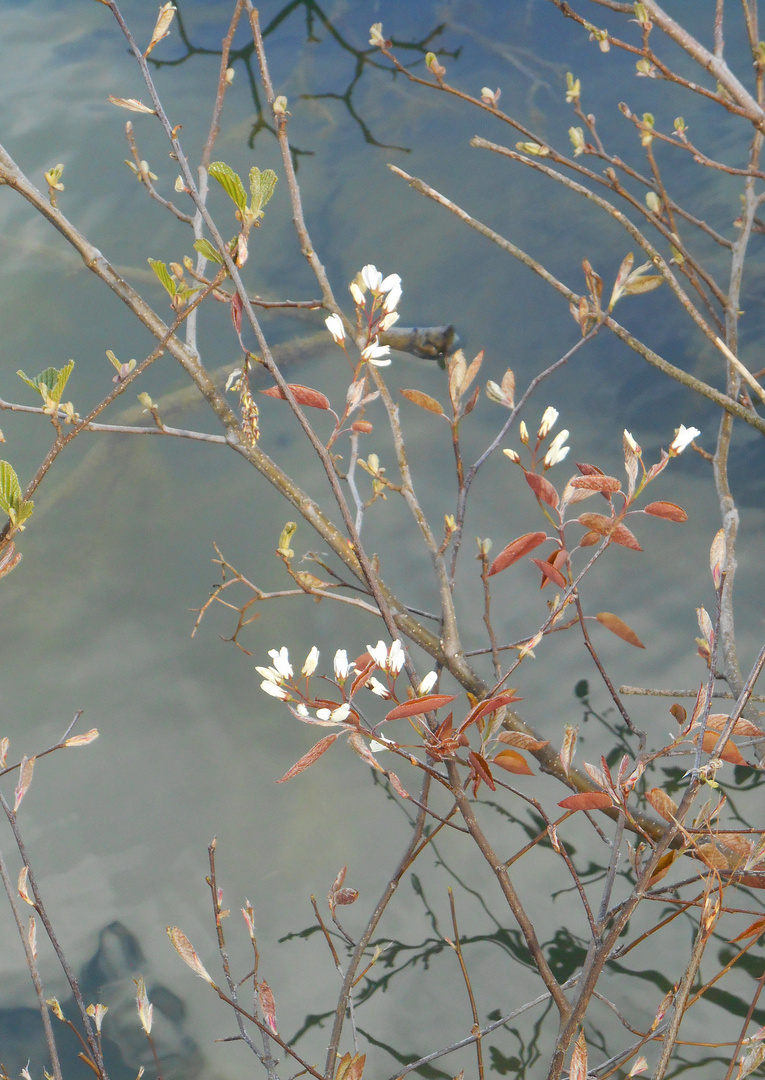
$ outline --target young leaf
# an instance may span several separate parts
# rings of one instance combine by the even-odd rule
[[[532,551],[547,539],[545,532],[535,532],[525,534],[507,545],[494,559],[488,571],[488,576],[492,576],[502,571]]]
[[[149,258],[148,262],[157,277],[170,296],[174,299],[177,291],[177,283],[171,276],[166,266],[162,261]]]
[[[624,546],[632,550],[641,551],[643,550],[637,539],[634,535],[624,524],[620,523],[615,527],[610,535],[611,540],[619,545]]]
[[[7,461],[0,461],[0,507],[7,515],[13,510],[17,510],[21,502],[21,490],[17,475],[12,466]]]
[[[468,759],[474,771],[477,780],[480,780],[486,783],[492,791],[497,790],[488,764],[481,754],[471,751],[468,754]]]
[[[557,568],[547,561],[533,558],[530,561],[535,564],[542,573],[544,579],[543,584],[548,579],[560,588],[566,588],[567,584],[566,580]]]
[[[319,757],[329,749],[342,732],[335,732],[324,737],[320,740],[283,775],[276,783],[282,783],[293,778],[300,773],[311,766]]]
[[[218,161],[210,164],[208,171],[211,176],[216,179],[226,193],[235,204],[240,212],[244,212],[247,202],[247,197],[241,179],[233,169],[224,162]]]
[[[633,646],[643,649],[646,648],[634,632],[625,622],[615,615],[609,612],[601,612],[596,615],[597,620],[614,634]]]
[[[384,716],[386,721],[418,715],[430,711],[439,709],[455,700],[455,695],[434,694],[422,696],[405,702],[395,707]]]
[[[542,741],[535,738],[522,732],[510,731],[502,731],[497,736],[497,741],[508,744],[508,745],[531,751],[536,751],[541,749],[545,746],[549,745],[549,740]]]
[[[573,760],[578,734],[578,727],[574,725],[568,724],[565,727],[564,738],[559,756],[565,774],[567,777]]]
[[[740,766],[745,766],[749,767],[749,763],[742,755],[737,746],[729,740],[719,755],[720,759],[729,763]],[[719,733],[712,731],[705,731],[702,742],[702,748],[705,753],[712,753],[719,737]],[[698,736],[694,736],[694,742],[698,742]]]
[[[672,823],[676,822],[677,811],[678,807],[674,800],[661,789],[654,788],[647,792],[646,797],[647,801],[658,814],[666,820]]]
[[[169,36],[169,27],[172,21],[176,11],[175,6],[169,2],[164,4],[160,8],[159,15],[153,31],[149,45],[143,55],[145,59],[157,44],[166,37]]]
[[[207,238],[201,238],[194,242],[193,246],[196,251],[208,260],[219,264],[223,264],[223,259],[217,250]]]
[[[261,172],[257,167],[252,167],[249,174],[251,197],[251,209],[256,217],[261,216],[262,209],[272,197],[278,177],[273,170],[268,169]]]
[[[587,1080],[588,1072],[587,1065],[588,1057],[584,1031],[582,1030],[577,1039],[573,1049],[569,1072],[569,1080]]]
[[[618,492],[621,488],[621,482],[616,478],[605,475],[592,474],[574,477],[570,482],[572,488],[589,490],[595,492],[601,492],[609,494]]]
[[[29,758],[23,756],[20,764],[19,773],[19,778],[14,793],[14,813],[17,811],[31,783],[32,779],[35,761],[35,757]]]
[[[330,410],[330,404],[325,395],[315,389],[298,384],[288,384],[291,392],[299,405],[309,407],[326,410]],[[280,387],[276,386],[260,391],[263,395],[278,399],[285,400],[285,395]]]
[[[725,567],[726,543],[725,533],[722,528],[716,534],[713,540],[710,551],[710,567],[713,578],[715,590],[719,589],[722,578],[722,574]]]
[[[113,104],[135,112],[147,114],[155,114],[155,110],[143,104],[140,100],[131,98],[120,98],[109,94],[108,100]]]
[[[258,995],[259,1005],[265,1021],[269,1028],[276,1034],[277,1032],[275,1010],[275,1000],[268,984],[265,980],[261,980],[258,986]]]
[[[403,798],[409,800],[411,797],[408,792],[404,789],[397,775],[393,771],[388,771],[386,774],[395,791]]]
[[[659,517],[668,520],[680,523],[687,521],[687,514],[679,505],[664,501],[658,501],[649,504],[644,507],[644,512],[650,515]]]
[[[515,690],[506,690],[483,701],[479,704],[475,711],[470,717],[471,723],[496,710],[510,703],[522,700],[522,698],[516,696]]]
[[[429,395],[417,390],[409,389],[401,389],[400,393],[414,404],[426,410],[438,415],[444,415],[443,409],[440,403],[434,398]]]

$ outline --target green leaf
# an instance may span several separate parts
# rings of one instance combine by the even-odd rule
[[[34,504],[32,500],[27,500],[20,503],[18,507],[9,509],[9,516],[13,527],[23,529],[24,523],[31,515],[34,508]]]
[[[247,201],[247,197],[241,180],[237,173],[224,162],[212,162],[207,172],[217,180],[235,204],[240,212],[244,211]]]
[[[195,241],[193,246],[196,251],[208,260],[220,264],[224,263],[219,253],[209,240],[202,238]]]
[[[160,281],[173,300],[176,294],[177,288],[176,282],[171,276],[163,261],[148,259],[149,264]]]
[[[17,475],[12,466],[7,461],[0,461],[0,507],[5,513],[10,514],[17,511],[21,503],[21,490]]]
[[[257,167],[252,167],[249,174],[252,201],[251,210],[257,215],[272,197],[278,177],[273,170],[268,169],[261,172]]]
[[[74,361],[70,360],[64,368],[58,369],[51,367],[32,377],[27,376],[20,368],[17,373],[21,379],[31,388],[39,392],[44,401],[51,400],[58,403],[74,366]]]

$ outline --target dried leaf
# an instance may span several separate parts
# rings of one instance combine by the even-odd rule
[[[29,893],[27,885],[27,880],[29,868],[27,865],[23,865],[19,873],[18,882],[18,892],[22,899],[29,905],[35,907],[35,901]]]
[[[720,529],[716,534],[713,540],[710,551],[710,567],[713,579],[715,590],[719,589],[722,580],[722,576],[725,565],[726,551],[726,543],[724,530]]]
[[[622,620],[617,616],[609,612],[601,612],[596,615],[597,620],[614,634],[631,645],[642,649],[646,648],[631,628]]]
[[[435,398],[421,391],[412,389],[401,389],[399,393],[414,404],[432,413],[439,415],[444,415],[443,407]]]
[[[275,1000],[268,984],[265,980],[261,980],[258,986],[258,995],[259,1005],[265,1021],[269,1028],[276,1034],[277,1032],[275,1012]]]
[[[687,513],[679,506],[673,503],[664,501],[658,501],[648,504],[644,508],[645,513],[653,516],[680,523],[687,521]]]
[[[534,775],[533,771],[526,760],[522,755],[511,749],[506,749],[498,752],[492,760],[492,765],[497,765],[506,770],[513,773],[523,775]]]
[[[565,728],[564,736],[560,754],[560,760],[565,774],[567,777],[573,760],[578,734],[578,726],[567,724]]]
[[[361,1080],[365,1064],[366,1055],[358,1053],[352,1056],[347,1052],[341,1058],[336,1071],[335,1080]]]
[[[35,761],[35,757],[29,758],[23,756],[20,764],[19,777],[14,793],[15,798],[14,807],[14,813],[17,812],[20,805],[31,783],[32,779]]]
[[[488,571],[488,577],[497,574],[525,556],[545,541],[548,536],[543,532],[535,532],[522,535],[506,546],[494,559]]]
[[[148,47],[143,55],[145,59],[157,44],[166,37],[169,36],[169,27],[175,14],[176,10],[175,6],[171,3],[165,3],[160,8],[159,15]]]
[[[204,967],[186,935],[177,927],[167,927],[167,932],[173,946],[180,957],[191,969],[195,973],[211,985],[215,985],[211,977]]]
[[[290,390],[297,403],[302,406],[326,410],[330,410],[330,402],[324,394],[312,388],[297,384],[288,384]],[[280,387],[276,386],[260,391],[263,395],[282,400],[287,399]]]
[[[712,843],[698,845],[696,848],[696,853],[706,865],[713,869],[720,870],[725,870],[730,868],[728,858]]]
[[[99,737],[98,729],[93,728],[87,732],[73,736],[67,739],[64,744],[65,747],[71,747],[88,745],[89,744]]]
[[[670,822],[675,822],[678,807],[674,800],[662,790],[658,788],[654,788],[647,792],[646,797],[647,801],[658,814],[666,820]]]
[[[674,849],[664,853],[661,857],[654,872],[650,878],[647,884],[649,888],[654,886],[665,876],[676,859],[680,857],[682,853],[678,850]]]
[[[335,732],[324,737],[320,740],[283,775],[276,783],[282,783],[293,778],[300,773],[311,766],[321,755],[327,751],[342,732]]]
[[[528,483],[539,499],[556,509],[559,501],[557,492],[554,486],[543,476],[523,470]]]
[[[109,95],[108,100],[113,104],[135,112],[147,114],[155,114],[155,110],[143,104],[140,100],[131,98],[126,99]]]
[[[587,1067],[588,1057],[584,1031],[582,1030],[576,1041],[572,1054],[569,1073],[569,1080],[587,1080]]]
[[[604,809],[613,805],[611,797],[604,792],[585,792],[565,798],[557,804],[564,809],[574,811]]]
[[[418,715],[429,711],[439,709],[452,702],[456,699],[455,695],[434,694],[422,696],[403,703],[395,707],[385,715],[385,721]]]

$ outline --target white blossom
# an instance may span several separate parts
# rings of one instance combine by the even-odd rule
[[[269,650],[269,654],[273,661],[273,666],[283,679],[288,679],[293,677],[293,669],[289,661],[288,648],[284,646],[279,650]]]
[[[686,428],[683,424],[676,430],[674,439],[669,449],[670,456],[674,456],[679,455],[692,441],[696,437],[701,434],[700,430],[694,427]]]
[[[300,703],[295,706],[295,712],[299,718],[307,718],[310,714],[307,706],[304,703]]]
[[[396,639],[392,644],[389,652],[387,665],[389,670],[393,673],[398,673],[403,666],[405,659],[405,653],[400,640]]]
[[[517,464],[520,462],[520,458],[519,454],[515,451],[511,449],[504,449],[503,452],[513,463]]]
[[[345,702],[331,712],[330,719],[338,723],[345,721],[350,713],[351,707],[348,702]]]
[[[286,700],[289,696],[288,691],[283,687],[266,679],[261,684],[261,690],[270,695],[281,700]]]
[[[369,749],[372,753],[378,753],[389,748],[387,741],[381,741],[377,739],[371,739],[368,745]]]
[[[338,650],[335,655],[333,663],[335,676],[338,681],[344,681],[348,676],[350,670],[346,650]]]
[[[379,345],[379,340],[376,336],[373,341],[362,350],[361,358],[374,366],[386,366],[390,365],[391,361],[389,356],[390,350],[388,346]]]
[[[334,313],[325,319],[325,324],[335,343],[340,344],[345,340],[345,331],[342,320],[338,314]]]
[[[543,414],[538,433],[539,438],[545,438],[558,419],[559,413],[552,406],[548,406]]]
[[[562,429],[555,437],[552,441],[544,458],[544,465],[549,468],[563,460],[568,454],[570,447],[562,445],[570,434],[568,430]]]
[[[496,90],[492,91],[490,87],[483,87],[481,91],[481,98],[483,103],[497,109],[499,100],[501,96],[501,89],[497,88]]]
[[[377,22],[370,27],[370,32],[369,44],[374,47],[378,47],[386,44],[386,40],[383,34],[381,22]]]
[[[355,304],[362,308],[365,304],[364,294],[355,281],[350,283],[349,289]]]
[[[366,684],[367,688],[373,693],[382,698],[386,699],[391,697],[390,691],[378,680],[372,676]]]
[[[379,325],[379,329],[382,333],[387,330],[398,321],[400,314],[396,311],[388,311],[380,321]]]
[[[633,453],[638,454],[640,453],[640,448],[629,431],[626,429],[624,429],[624,440],[627,445]]]
[[[388,293],[392,290],[401,288],[401,276],[395,273],[386,276],[381,282],[379,288],[379,293]]]
[[[372,264],[366,264],[361,271],[361,277],[366,287],[373,293],[378,293],[383,280],[382,273]]]
[[[375,647],[366,645],[366,650],[369,655],[380,668],[384,668],[386,664],[388,651],[385,643],[380,639]]]
[[[390,289],[383,302],[383,311],[386,313],[391,313],[395,311],[400,301],[402,294],[401,286],[397,285]]]
[[[319,650],[313,645],[302,667],[302,674],[307,677],[313,674],[317,667],[319,656]]]
[[[281,675],[274,667],[256,666],[256,671],[266,680],[279,686],[283,680]]]
[[[436,671],[431,671],[420,681],[418,688],[418,694],[425,695],[431,691],[437,682],[438,676]]]
[[[519,435],[521,442],[525,445],[527,445],[529,440],[528,430],[525,421],[521,420],[519,426]]]
[[[318,720],[325,721],[330,719],[331,714],[331,710],[325,707],[317,710],[316,716]]]

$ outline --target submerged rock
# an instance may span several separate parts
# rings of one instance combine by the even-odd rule
[[[121,922],[114,921],[101,930],[97,952],[83,968],[78,980],[85,1005],[98,1003],[109,1007],[102,1024],[102,1046],[105,1065],[111,1080],[134,1080],[142,1065],[148,1079],[155,1077],[157,1071],[152,1052],[137,1013],[134,978],[143,975],[154,1010],[152,1037],[159,1061],[162,1080],[197,1080],[205,1068],[204,1055],[186,1027],[186,1006],[169,988],[153,983],[149,965],[137,939]],[[12,1079],[28,1064],[33,1080],[43,1077],[43,1068],[51,1071],[40,1014],[35,1008],[0,1009],[0,1064]],[[65,1080],[95,1080],[94,1073],[78,1056],[82,1048],[68,1026],[50,1014]],[[80,1030],[81,1024],[74,998],[61,1005],[65,1017]]]

